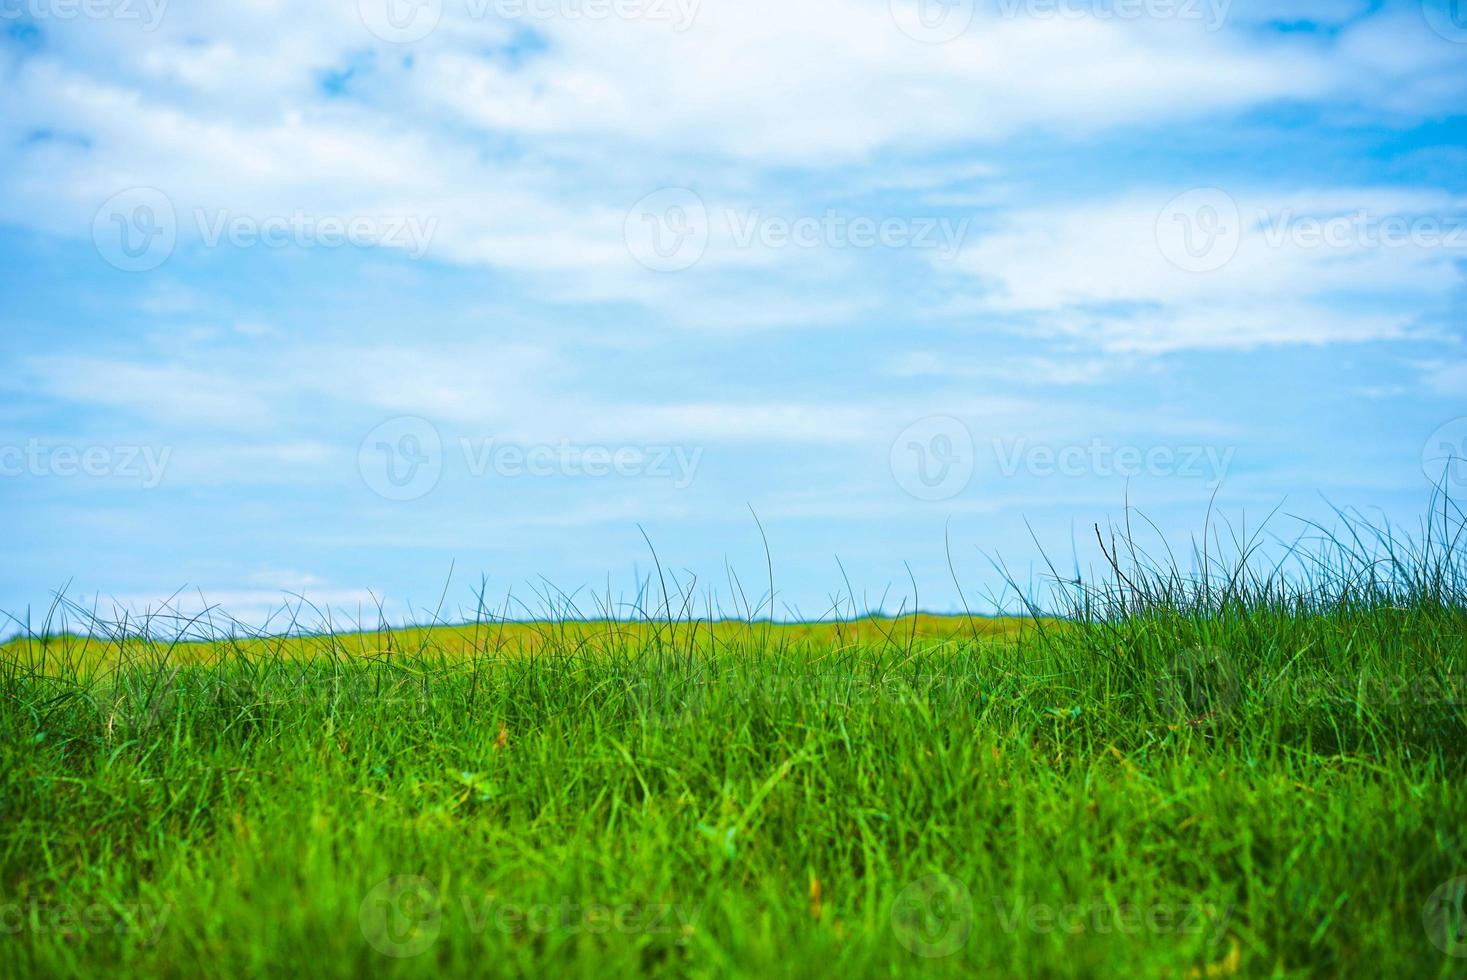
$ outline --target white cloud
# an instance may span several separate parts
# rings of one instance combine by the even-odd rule
[[[874,0],[703,0],[688,31],[645,20],[471,20],[456,3],[436,33],[407,48],[378,42],[361,24],[354,0],[315,5],[266,0],[227,10],[172,9],[157,34],[95,21],[49,32],[40,53],[0,55],[14,109],[0,124],[0,138],[22,147],[37,130],[86,140],[47,140],[0,156],[0,219],[72,237],[89,235],[96,207],[123,187],[159,186],[177,211],[181,249],[198,247],[201,227],[220,216],[410,217],[431,223],[431,260],[512,270],[526,289],[566,304],[631,301],[659,312],[661,323],[688,329],[742,331],[848,323],[886,314],[894,298],[864,272],[884,256],[825,248],[737,247],[723,215],[818,216],[811,187],[779,177],[780,168],[830,176],[830,190],[905,199],[895,209],[979,208],[997,216],[998,230],[968,249],[962,263],[985,290],[977,310],[1019,316],[1030,331],[1092,339],[1111,350],[1151,351],[1397,337],[1409,330],[1412,315],[1322,308],[1318,296],[1368,283],[1430,300],[1452,279],[1440,258],[1406,250],[1293,253],[1248,242],[1226,270],[1202,277],[1168,267],[1155,252],[1154,201],[1146,196],[1015,211],[1001,190],[1002,158],[1003,140],[1039,131],[1079,138],[1111,128],[1201,119],[1287,100],[1388,100],[1391,111],[1436,111],[1463,76],[1441,43],[1421,50],[1423,25],[1382,18],[1345,30],[1337,42],[1208,30],[1198,23],[984,17],[951,44],[918,45],[896,28],[887,3]],[[513,378],[552,371],[553,357],[496,352],[503,371],[462,356],[449,365],[410,350],[342,352],[333,372],[289,373],[254,394],[140,364],[102,380],[84,363],[72,378],[50,377],[46,391],[92,403],[136,406],[159,419],[259,421],[270,416],[271,391],[292,385],[351,387],[385,410],[411,403],[439,417],[502,424],[501,408],[524,395]],[[711,239],[700,263],[672,277],[638,267],[624,238],[629,204],[660,185],[696,186],[710,210]],[[327,72],[351,72],[348,98],[329,99],[319,83]],[[544,43],[513,50],[524,27],[543,34]],[[155,309],[189,301],[159,289]],[[1383,71],[1396,83],[1363,85]]]
[[[479,57],[467,50],[440,51],[403,80],[421,100],[492,131],[575,137],[591,134],[682,151],[688,148],[759,163],[823,163],[864,158],[881,149],[918,152],[958,141],[995,140],[1036,125],[1083,133],[1122,124],[1194,117],[1281,97],[1307,98],[1324,93],[1335,81],[1327,61],[1303,49],[1256,50],[1194,24],[1107,23],[1091,19],[1024,20],[985,16],[960,38],[940,46],[919,45],[896,28],[886,3],[867,0],[816,0],[795,4],[774,0],[709,0],[701,6],[694,29],[679,33],[642,21],[565,22],[552,31],[549,51],[523,65]]]
[[[269,425],[276,416],[267,389],[238,381],[229,373],[202,366],[152,363],[137,363],[93,357],[40,356],[25,361],[39,393],[66,401],[126,410],[153,421],[169,424],[254,428]]]
[[[1434,393],[1448,397],[1455,397],[1467,395],[1467,359],[1458,361],[1436,361],[1418,365],[1427,386]]]
[[[969,246],[956,264],[971,276],[982,297],[974,308],[1035,316],[1040,329],[1087,337],[1112,350],[1160,351],[1190,347],[1243,349],[1270,344],[1354,341],[1404,336],[1416,318],[1445,300],[1462,279],[1454,264],[1467,254],[1467,223],[1453,216],[1467,208],[1467,200],[1440,193],[1361,188],[1283,193],[1254,190],[1222,196],[1206,190],[1202,206],[1233,200],[1237,212],[1219,217],[1228,234],[1213,238],[1189,206],[1179,213],[1168,209],[1179,189],[1156,190],[1099,203],[1014,212],[1005,216],[999,228]],[[1340,302],[1361,289],[1396,300],[1389,313]],[[1188,256],[1186,234],[1191,234],[1198,253]]]
[[[1129,359],[1115,356],[1079,356],[963,357],[921,351],[900,355],[892,365],[892,373],[897,377],[998,381],[1021,387],[1064,385],[1092,385],[1135,370],[1139,366]]]
[[[705,190],[711,206],[773,205],[788,196],[758,168],[862,166],[879,154],[916,164],[931,152],[1047,129],[1073,137],[1113,127],[1195,119],[1283,100],[1307,100],[1356,91],[1359,73],[1383,69],[1408,73],[1415,88],[1390,97],[1432,112],[1460,77],[1435,54],[1430,70],[1411,67],[1413,35],[1403,25],[1381,38],[1353,28],[1333,55],[1316,43],[1279,38],[1266,42],[1184,21],[1127,22],[982,18],[961,38],[941,46],[918,45],[895,28],[887,3],[874,0],[704,0],[689,30],[643,20],[471,20],[454,4],[438,32],[408,48],[379,42],[363,28],[353,0],[308,5],[280,1],[216,10],[170,9],[158,33],[140,33],[131,25],[88,23],[49,33],[43,50],[2,63],[14,108],[0,130],[15,145],[38,130],[86,138],[91,148],[52,140],[7,159],[0,218],[61,233],[85,234],[96,206],[121,187],[155,185],[171,195],[185,225],[198,207],[266,217],[303,209],[330,215],[419,215],[438,222],[431,254],[439,259],[575,278],[566,292],[584,299],[633,298],[666,308],[686,306],[693,287],[640,275],[628,261],[621,226],[630,202],[658,185],[692,183]],[[796,278],[820,258],[787,251],[776,256],[714,248],[707,264],[771,263]],[[356,66],[349,99],[329,99],[319,87],[323,73]],[[874,170],[870,183],[902,187],[904,166]],[[517,30],[543,33],[545,44],[513,54]],[[953,163],[947,179],[961,182],[988,168]],[[942,185],[913,188],[909,192],[940,194]]]

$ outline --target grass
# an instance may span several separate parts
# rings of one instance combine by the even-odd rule
[[[1445,503],[1412,539],[1351,521],[1335,535],[1292,547],[1288,565],[1264,565],[1250,542],[1237,543],[1227,564],[1202,547],[1195,574],[1145,556],[1130,535],[1103,544],[1103,574],[1088,582],[1056,576],[1049,615],[1007,619],[851,616],[822,626],[700,621],[676,595],[640,618],[511,624],[489,614],[467,627],[261,637],[199,623],[171,632],[136,624],[20,636],[0,650],[0,967],[4,975],[524,975],[811,976],[815,975],[1462,976],[1467,970],[1462,894],[1467,857],[1467,618],[1455,510]]]

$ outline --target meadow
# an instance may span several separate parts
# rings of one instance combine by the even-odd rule
[[[709,620],[675,587],[634,616],[564,614],[533,623],[484,612],[474,623],[413,629],[251,631],[213,619],[28,627],[0,650],[0,970],[6,976],[554,975],[767,976],[1467,976],[1467,622],[1458,512],[1446,503],[1410,538],[1353,522],[1265,564],[1241,541],[1226,562],[1205,549],[1186,574],[1169,556],[1153,561],[1127,537],[1102,544],[1102,571],[1086,579],[1055,574],[1047,597],[1006,618],[837,615],[818,625],[768,622],[773,590],[737,620]]]

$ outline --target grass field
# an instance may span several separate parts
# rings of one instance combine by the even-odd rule
[[[695,620],[675,596],[640,621],[483,622],[433,630],[257,637],[184,642],[133,626],[90,638],[37,631],[5,645],[0,665],[0,969],[6,975],[523,975],[814,976],[818,975],[1453,976],[1467,975],[1467,608],[1451,510],[1413,540],[1351,532],[1294,555],[1294,571],[1246,560],[1187,576],[1120,545],[1097,582],[1059,586],[1052,618],[898,617],[801,626]]]

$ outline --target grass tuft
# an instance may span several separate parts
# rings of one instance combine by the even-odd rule
[[[1406,537],[1343,513],[1337,531],[1310,526],[1282,552],[1207,530],[1186,561],[1149,555],[1129,529],[1095,530],[1103,562],[1098,577],[1052,576],[1045,602],[1025,598],[1021,617],[841,616],[820,624],[771,623],[772,592],[738,621],[695,616],[693,597],[660,587],[656,606],[619,619],[611,607],[526,623],[483,611],[468,625],[343,631],[325,623],[260,632],[215,616],[112,622],[65,605],[0,649],[0,967],[4,975],[324,975],[868,975],[1013,973],[1074,976],[1461,975],[1467,950],[1462,894],[1467,881],[1467,623],[1459,510],[1440,500],[1418,534]]]

